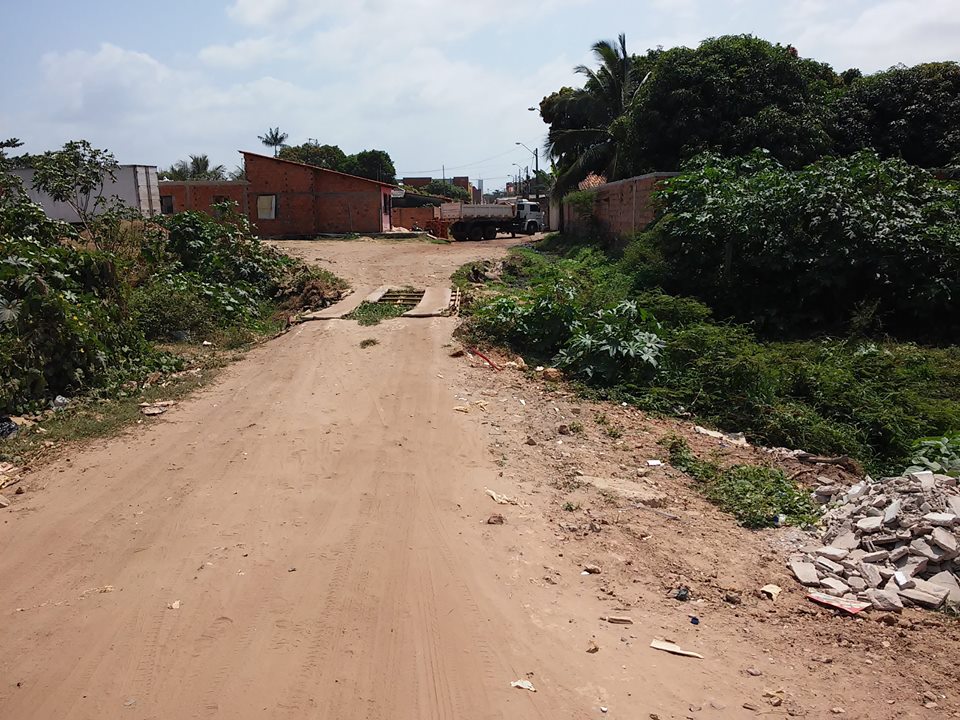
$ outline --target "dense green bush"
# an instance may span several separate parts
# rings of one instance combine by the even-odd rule
[[[71,394],[112,386],[155,369],[171,369],[181,364],[174,357],[156,352],[146,340],[200,340],[214,333],[232,344],[268,328],[269,317],[282,308],[321,307],[338,298],[346,283],[325,271],[309,267],[256,240],[246,220],[226,209],[221,220],[199,213],[186,213],[155,221],[109,213],[89,221],[83,238],[69,225],[48,220],[41,209],[16,192],[0,195],[0,412],[21,411],[41,404],[56,394]],[[90,245],[113,248],[113,252],[87,249]]]
[[[960,329],[960,314],[954,312],[960,291],[960,190],[932,179],[927,173],[897,160],[881,160],[873,153],[863,152],[848,158],[824,160],[792,173],[763,152],[744,157],[726,160],[704,154],[686,167],[685,173],[666,182],[661,196],[666,214],[654,231],[664,260],[664,285],[671,291],[703,298],[719,315],[754,323],[764,334],[807,335],[817,331],[878,330],[914,338],[956,337]]]
[[[150,359],[149,349],[128,315],[126,288],[118,274],[113,257],[106,253],[78,249],[67,245],[47,243],[35,238],[0,235],[0,411],[21,408],[38,399],[84,387],[99,385]],[[49,227],[43,227],[41,235],[56,232]]]
[[[865,461],[875,470],[901,470],[916,437],[948,433],[960,427],[960,350],[871,343],[859,339],[761,343],[747,325],[712,322],[710,309],[698,301],[650,290],[636,291],[626,258],[616,261],[590,249],[561,258],[513,262],[517,272],[529,271],[524,285],[518,278],[504,293],[476,305],[466,331],[562,366],[597,390],[657,412],[690,416],[731,431],[743,431],[755,442],[829,454],[847,454]]]

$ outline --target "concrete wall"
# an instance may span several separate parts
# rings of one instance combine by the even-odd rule
[[[636,232],[643,230],[656,219],[656,209],[651,195],[658,184],[677,173],[652,173],[602,185],[596,189],[596,198],[593,212],[603,231],[616,241]],[[571,206],[563,203],[563,231],[572,234],[590,232],[589,218],[578,217]]]
[[[160,212],[160,205],[157,170],[156,166],[136,165],[122,165],[115,173],[115,180],[106,182],[101,192],[90,197],[87,206],[90,211],[94,210],[96,197],[110,198],[116,196],[126,205],[140,210],[144,215],[151,216]],[[20,178],[29,198],[43,208],[48,217],[73,223],[79,222],[80,218],[69,204],[55,201],[50,196],[33,189],[32,185],[34,173],[33,169],[13,169],[12,173]]]
[[[416,225],[422,228],[426,228],[426,223],[437,216],[437,209],[433,206],[423,206],[425,207],[402,208],[394,207],[392,211],[392,223],[393,227],[402,227],[407,229],[411,229]]]

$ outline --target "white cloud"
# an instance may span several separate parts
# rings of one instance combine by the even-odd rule
[[[261,37],[244,39],[231,44],[220,44],[207,46],[199,52],[199,59],[210,66],[234,69],[248,68],[266,61],[290,56],[290,52],[286,49],[284,42],[274,36]]]
[[[415,171],[445,164],[472,175],[505,175],[514,161],[525,164],[531,160],[514,142],[538,145],[545,132],[537,114],[525,110],[554,89],[577,82],[571,67],[588,61],[591,42],[625,31],[631,50],[678,44],[694,45],[704,37],[745,32],[796,45],[804,56],[826,60],[839,69],[854,65],[872,71],[900,61],[911,63],[959,54],[960,21],[952,0],[925,0],[921,5],[903,0],[852,0],[839,6],[834,0],[784,0],[775,4],[758,0],[652,0],[627,7],[615,0],[488,0],[483,4],[440,0],[340,0],[232,0],[225,11],[233,22],[210,39],[210,45],[190,50],[174,45],[161,56],[105,43],[93,50],[61,49],[41,56],[39,78],[28,69],[13,79],[17,89],[2,96],[1,134],[25,137],[30,151],[39,151],[80,136],[113,150],[122,161],[167,164],[190,153],[208,153],[215,162],[235,165],[237,149],[258,149],[257,134],[279,124],[293,143],[315,138],[340,145],[347,153],[374,146],[390,151],[400,171]],[[484,164],[477,160],[507,154]]]

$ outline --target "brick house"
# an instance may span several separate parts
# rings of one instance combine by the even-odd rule
[[[367,233],[385,232],[391,228],[391,191],[395,186],[378,181],[250,152],[243,152],[246,181],[163,181],[159,182],[161,209],[166,214],[188,210],[197,210],[213,214],[212,205],[223,200],[233,200],[248,217],[261,236],[277,238],[310,237],[320,234]]]

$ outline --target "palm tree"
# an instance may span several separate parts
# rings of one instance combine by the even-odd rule
[[[617,179],[624,165],[622,155],[627,130],[626,115],[635,101],[639,90],[646,78],[639,78],[637,59],[628,53],[624,34],[620,34],[617,42],[599,41],[591,47],[599,65],[596,70],[581,64],[574,71],[587,77],[583,89],[561,91],[545,101],[553,103],[544,114],[549,114],[551,126],[547,140],[547,150],[557,163],[559,172],[554,192],[561,195],[576,187],[578,183],[591,173],[605,176],[610,180]]]
[[[195,180],[212,180],[217,181],[226,179],[226,173],[225,166],[221,165],[211,166],[210,159],[205,153],[201,155],[190,155],[188,160],[180,160],[174,163],[170,168],[159,173],[161,179],[182,181]]]
[[[277,156],[280,147],[284,144],[288,137],[288,133],[281,133],[278,127],[274,128],[268,128],[268,131],[263,135],[257,138],[266,146],[273,147],[275,157]]]

